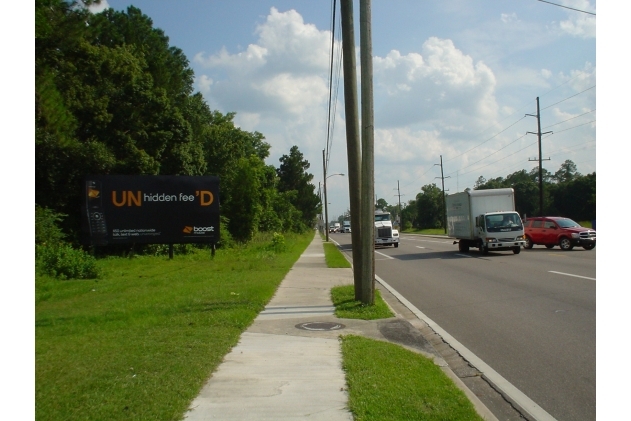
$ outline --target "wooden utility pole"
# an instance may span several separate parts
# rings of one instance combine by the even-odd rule
[[[352,250],[355,300],[361,301],[362,293],[361,268],[364,267],[360,244],[362,244],[361,213],[361,147],[359,131],[358,104],[355,50],[353,0],[341,0],[341,14],[344,84],[344,98],[345,108],[349,187],[350,205],[351,237],[353,246]]]
[[[362,289],[362,295],[361,300],[363,304],[374,305],[374,282],[375,278],[374,259],[374,131],[373,86],[371,19],[371,0],[360,0],[360,54],[361,76],[361,122],[362,126],[361,133],[362,152],[361,169],[361,215]]]
[[[323,182],[324,194],[324,200],[325,218],[325,222],[326,240],[328,243],[329,239],[329,232],[328,225],[329,227],[328,214],[328,204],[326,184],[327,175],[326,174],[326,163],[325,150],[322,151],[323,157],[323,172],[324,178]]]
[[[445,196],[444,179],[446,178],[450,178],[450,176],[446,177],[444,177],[443,169],[442,156],[441,154],[440,156],[440,164],[435,164],[436,167],[436,165],[440,165],[441,169],[441,177],[440,177],[442,181],[442,192],[443,216],[444,232],[447,233],[446,218],[446,200]]]
[[[543,199],[544,195],[543,190],[542,155],[542,145],[541,138],[542,134],[552,133],[551,131],[543,133],[541,131],[540,114],[539,97],[536,98],[537,106],[537,115],[527,114],[525,115],[532,116],[537,118],[538,133],[530,132],[526,132],[529,134],[537,134],[538,138],[539,158],[538,157],[539,171],[539,216],[544,216],[543,209]],[[535,161],[530,159],[529,159],[529,161]],[[549,158],[545,160],[551,160]]]

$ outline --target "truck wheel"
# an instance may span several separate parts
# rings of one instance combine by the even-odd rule
[[[399,244],[400,243],[395,243],[393,244],[395,248],[398,248]]]
[[[465,253],[469,252],[469,246],[466,244],[461,240],[458,244],[459,250],[460,252]]]
[[[570,240],[566,237],[562,237],[559,244],[560,248],[564,251],[568,251],[572,250],[574,246],[572,244]]]
[[[480,250],[482,254],[483,255],[488,255],[489,251],[488,247],[486,246],[482,246],[481,245]]]
[[[594,246],[596,245],[595,243],[593,244],[584,245],[583,248],[586,250],[591,250],[596,247]]]
[[[514,247],[513,249],[513,253],[515,254],[519,254],[521,250],[521,248],[519,247]]]
[[[533,244],[531,238],[527,236],[525,236],[525,243],[524,248],[527,249],[531,249],[533,248]]]

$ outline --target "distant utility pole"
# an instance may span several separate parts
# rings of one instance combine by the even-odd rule
[[[323,156],[323,173],[324,179],[323,183],[324,189],[324,198],[325,220],[325,224],[326,240],[328,243],[329,239],[329,232],[328,225],[329,227],[328,212],[328,208],[327,204],[328,204],[326,184],[326,177],[327,179],[326,170],[326,161],[325,152],[324,148],[322,152]]]
[[[532,116],[537,118],[537,122],[538,132],[527,132],[527,134],[537,134],[538,138],[539,158],[538,157],[539,169],[539,216],[544,216],[543,209],[543,196],[544,198],[543,189],[542,156],[542,145],[541,138],[542,134],[552,133],[552,131],[541,133],[540,112],[539,97],[536,98],[537,106],[537,115],[530,114],[526,114],[526,116]],[[538,159],[529,159],[529,161],[535,161]],[[544,160],[551,160],[548,158]]]
[[[399,180],[397,180],[397,188],[398,194],[395,196],[398,196],[399,217],[399,230],[401,231],[403,227],[403,223],[402,214],[400,197],[402,196],[400,192],[400,189]]]
[[[450,176],[444,177],[443,173],[443,169],[442,154],[440,157],[440,164],[435,164],[435,166],[440,165],[441,169],[441,177],[434,177],[437,178],[441,178],[442,182],[442,186],[443,216],[444,232],[447,233],[446,212],[446,200],[445,196],[444,179],[446,178],[450,178]]]

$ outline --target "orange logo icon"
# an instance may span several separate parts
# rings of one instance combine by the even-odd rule
[[[193,229],[193,227],[189,226],[185,226],[183,230],[183,232],[188,234],[192,233]]]

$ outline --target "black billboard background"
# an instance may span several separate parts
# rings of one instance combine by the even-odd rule
[[[106,245],[132,243],[159,244],[182,243],[215,243],[219,241],[219,223],[220,219],[219,206],[219,177],[211,176],[134,176],[112,175],[85,176],[83,187],[82,223],[83,233],[82,240],[84,244],[97,245]]]

